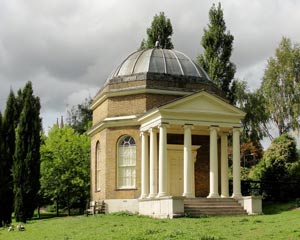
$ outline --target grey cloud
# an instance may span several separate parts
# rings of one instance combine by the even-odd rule
[[[138,48],[142,39],[146,37],[146,28],[149,27],[154,15],[162,11],[171,19],[174,31],[173,42],[176,48],[194,59],[203,51],[200,43],[203,32],[208,23],[208,12],[213,2],[208,0],[204,1],[188,0],[184,1],[174,0],[151,0],[142,1],[138,0],[118,1],[50,0],[1,0],[0,5],[0,108],[3,112],[5,101],[11,87],[15,90],[24,86],[26,81],[31,80],[36,94],[41,98],[44,122],[53,121],[55,115],[65,114],[66,107],[78,103],[83,96],[91,92],[92,96],[103,84],[110,73],[127,55]],[[276,48],[283,35],[289,37],[296,42],[300,42],[300,33],[298,29],[300,5],[299,1],[289,0],[285,1],[235,0],[223,0],[222,4],[225,19],[228,29],[235,36],[232,61],[237,65],[237,77],[248,81],[253,89],[259,86],[267,59],[274,54]]]

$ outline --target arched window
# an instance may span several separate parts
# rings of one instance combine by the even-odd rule
[[[101,165],[100,159],[101,161],[101,156],[100,152],[101,154],[100,144],[101,143],[97,142],[96,147],[96,168],[95,166],[96,172],[95,171],[96,177],[96,191],[100,191],[101,187],[100,189],[101,180],[100,178],[101,170],[100,163]]]
[[[118,174],[118,188],[133,188],[135,187],[136,177],[136,147],[135,140],[130,136],[127,135],[122,137],[119,141],[118,146],[118,170],[117,168]]]

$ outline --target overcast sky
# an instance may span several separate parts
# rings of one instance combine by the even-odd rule
[[[139,47],[141,40],[146,37],[146,28],[150,26],[154,15],[162,11],[171,19],[174,33],[172,39],[176,49],[185,53],[194,59],[203,51],[200,43],[203,32],[208,23],[208,13],[210,8],[215,1],[201,0],[129,0],[125,1],[109,0],[6,0],[0,0],[0,109],[3,113],[8,94],[10,89],[17,90],[23,87],[28,80],[33,81],[34,93],[40,97],[42,108],[43,127],[46,131],[56,122],[56,118],[66,114],[66,109],[83,101],[86,97],[93,96],[102,85],[111,71],[128,55]],[[294,42],[300,43],[300,1],[294,0],[225,0],[221,2],[227,27],[234,37],[234,47],[232,60],[237,66],[236,77],[247,81],[252,89],[257,88],[260,84],[268,58],[274,55],[275,50],[283,36],[289,37]]]

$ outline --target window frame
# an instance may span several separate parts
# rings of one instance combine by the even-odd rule
[[[101,191],[101,186],[100,188],[101,182],[101,146],[99,141],[98,140],[96,144],[95,161],[95,191],[97,192]]]
[[[136,167],[137,159],[136,142],[134,138],[130,135],[122,135],[124,136],[120,137],[117,143],[117,173],[116,184],[117,190],[125,190],[136,189]],[[121,158],[121,154],[126,157],[122,159]],[[126,184],[126,182],[130,182],[132,184]],[[123,177],[123,180],[119,179]],[[127,141],[124,143],[125,139]],[[123,176],[120,174],[124,174]],[[129,154],[129,159],[128,157]]]

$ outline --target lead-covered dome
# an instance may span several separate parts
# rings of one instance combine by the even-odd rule
[[[205,81],[209,81],[209,77],[201,67],[191,60],[188,56],[183,53],[176,50],[164,49],[159,49],[156,48],[152,49],[141,50],[134,52],[127,57],[112,73],[109,77],[108,80],[118,77],[133,75],[141,73],[157,73],[170,75],[185,76],[200,78]]]

